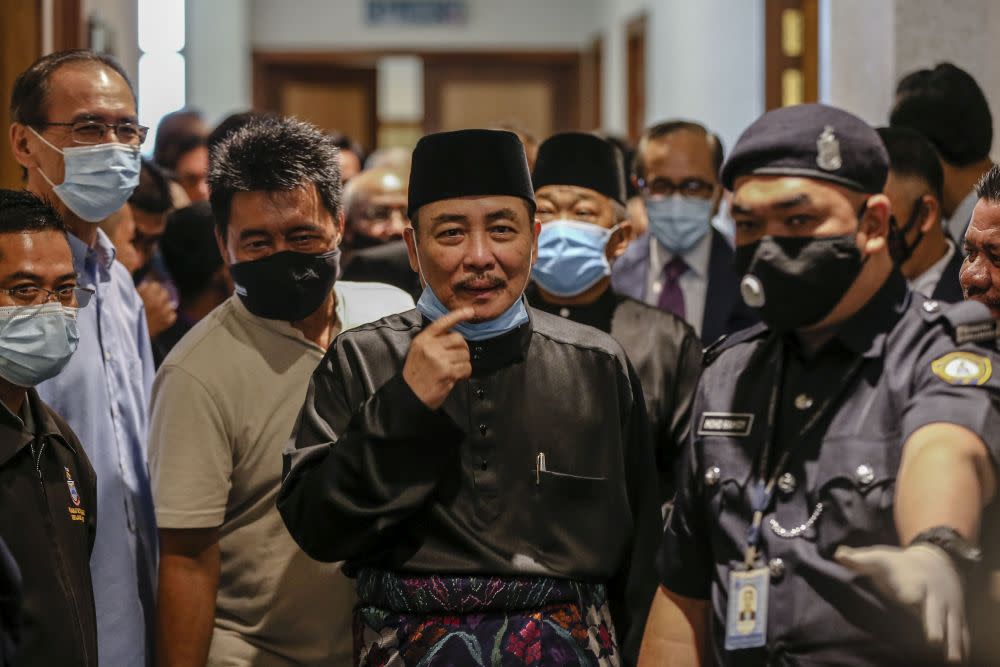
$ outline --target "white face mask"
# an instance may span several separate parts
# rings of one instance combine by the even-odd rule
[[[39,167],[38,171],[69,210],[85,221],[96,223],[102,221],[122,207],[138,185],[141,160],[138,147],[117,143],[108,143],[59,149],[44,138],[33,128],[29,128],[43,143],[64,156],[64,178],[61,184],[55,185]]]

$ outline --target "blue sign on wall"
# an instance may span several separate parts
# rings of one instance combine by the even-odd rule
[[[460,25],[468,22],[468,0],[366,0],[366,15],[367,23],[372,26],[399,24],[428,26],[435,25]]]

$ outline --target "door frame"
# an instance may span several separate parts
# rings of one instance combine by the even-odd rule
[[[430,131],[440,123],[441,115],[439,90],[444,81],[438,74],[443,66],[454,64],[475,66],[518,64],[546,66],[566,70],[558,79],[557,95],[561,95],[557,108],[557,125],[566,130],[581,127],[580,100],[581,64],[584,54],[578,50],[531,50],[513,51],[479,50],[472,51],[387,49],[381,50],[304,51],[253,51],[252,56],[252,96],[254,107],[263,110],[276,110],[279,104],[277,87],[274,81],[274,73],[285,69],[325,67],[345,72],[351,70],[371,70],[373,77],[380,58],[388,56],[416,56],[424,63],[424,131]],[[373,95],[371,112],[374,123],[368,146],[374,149],[379,124],[375,95]]]

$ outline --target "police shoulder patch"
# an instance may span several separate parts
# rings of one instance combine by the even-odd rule
[[[931,362],[931,370],[940,379],[950,384],[957,385],[984,385],[992,375],[992,365],[990,359],[984,356],[964,351],[955,351],[946,354]]]

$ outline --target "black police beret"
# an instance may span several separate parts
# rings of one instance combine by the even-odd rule
[[[529,201],[534,207],[534,193],[523,145],[517,135],[506,131],[479,129],[471,129],[426,135],[420,139],[413,151],[408,194],[408,214],[412,221],[420,206],[442,200],[468,196],[517,196]]]
[[[888,174],[889,160],[883,144],[875,130],[857,116],[837,108],[819,104],[807,104],[777,109],[766,113],[753,123],[739,138],[721,172],[721,180],[724,187],[732,191],[736,178],[751,174],[800,176],[834,182],[865,194],[882,192]]]
[[[625,174],[621,152],[615,145],[595,135],[584,133],[563,133],[552,136],[539,146],[532,178],[535,191],[547,185],[568,185],[591,189],[624,205],[626,201]]]

